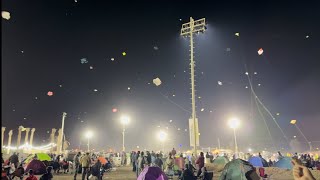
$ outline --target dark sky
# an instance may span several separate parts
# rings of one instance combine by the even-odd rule
[[[197,114],[199,118],[201,136],[200,143],[203,147],[217,147],[217,138],[221,138],[223,146],[229,146],[232,141],[232,132],[227,126],[227,120],[232,116],[238,116],[241,121],[241,127],[238,131],[240,148],[245,148],[251,144],[269,144],[268,133],[256,105],[250,103],[250,93],[245,66],[253,80],[253,87],[261,100],[274,116],[285,133],[291,139],[295,134],[301,142],[305,141],[295,128],[289,124],[291,119],[297,119],[299,126],[310,141],[319,141],[320,113],[320,53],[320,4],[315,1],[292,2],[260,1],[235,2],[209,1],[204,2],[192,1],[139,1],[135,2],[79,0],[75,1],[29,1],[3,0],[2,9],[11,13],[11,20],[2,19],[2,118],[2,126],[13,129],[15,134],[19,125],[36,128],[35,140],[38,145],[49,138],[48,129],[61,127],[62,112],[68,112],[65,126],[67,139],[71,140],[71,146],[76,148],[87,130],[94,130],[95,137],[92,141],[93,147],[100,148],[121,147],[121,126],[118,118],[124,113],[131,117],[126,139],[128,148],[139,146],[143,148],[157,148],[156,132],[169,125],[170,146],[189,148],[189,134],[183,130],[187,128],[191,107],[188,66],[189,41],[179,36],[182,23],[188,22],[190,15],[196,19],[205,17],[208,23],[206,32],[195,36],[195,48],[197,96]],[[266,111],[262,110],[276,144],[285,144],[280,131]],[[163,81],[159,88],[152,84],[152,79],[157,77]],[[257,51],[260,47],[264,49],[263,55],[259,56]],[[81,57],[88,60],[87,64],[80,64]],[[112,108],[118,108],[118,113],[112,113]],[[46,95],[48,91],[55,93],[50,97]],[[235,36],[236,31],[240,33],[239,37]],[[253,118],[249,116],[252,108]],[[222,86],[218,85],[218,81],[223,82]],[[127,56],[122,56],[122,52],[126,52]]]

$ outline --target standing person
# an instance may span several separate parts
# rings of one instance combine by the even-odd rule
[[[151,163],[151,158],[152,160],[151,155],[149,151],[147,151],[147,155],[146,159],[147,159],[146,163],[149,167]]]
[[[146,162],[144,155],[144,152],[141,152],[141,154],[138,159],[138,177],[139,175],[144,168],[144,166]]]
[[[82,167],[82,180],[85,180],[85,176],[87,175],[87,180],[89,176],[89,171],[91,160],[90,155],[89,157],[89,153],[88,151],[85,155],[80,158],[80,162]]]
[[[16,152],[14,152],[13,155],[12,154],[9,158],[9,162],[13,164],[14,164],[15,168],[19,167],[18,166],[19,160],[18,154],[17,156]]]
[[[76,179],[79,169],[80,163],[80,158],[81,152],[78,152],[74,157],[74,168],[75,170],[74,175],[74,179]]]
[[[184,160],[183,155],[181,152],[179,159],[178,160],[178,164],[179,170],[183,171],[183,170],[185,166],[185,158]]]
[[[166,172],[169,176],[173,176],[174,174],[173,168],[174,166],[174,161],[172,157],[172,155],[170,152],[169,155],[166,161]]]
[[[191,164],[194,166],[196,166],[196,158],[194,154],[192,154],[191,159]]]
[[[136,174],[137,178],[139,175],[139,161],[138,163],[140,155],[140,151],[139,150],[135,156],[135,160]]]
[[[198,171],[197,176],[198,178],[201,173],[202,166],[203,168],[204,166],[204,155],[202,151],[200,154],[200,155],[197,160],[196,163],[198,166]]]
[[[174,158],[176,154],[176,150],[173,148],[171,152],[171,153],[173,157]]]
[[[155,162],[154,162],[156,166],[158,166],[162,171],[163,169],[162,165],[163,167],[163,163],[162,159],[161,159],[159,154],[156,154],[156,157]]]
[[[135,159],[136,155],[136,152],[133,151],[131,155],[131,162],[133,167],[132,171],[135,172],[136,170],[136,163],[135,165],[136,161],[136,157]]]

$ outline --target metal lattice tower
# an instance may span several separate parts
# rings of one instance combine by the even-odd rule
[[[198,121],[196,117],[196,113],[195,92],[195,73],[194,66],[195,68],[194,53],[193,34],[196,33],[204,32],[206,28],[205,23],[205,18],[200,19],[195,21],[191,16],[190,18],[190,22],[182,24],[181,32],[180,35],[185,37],[189,37],[190,39],[190,60],[191,80],[191,90],[192,110],[192,115],[190,119],[189,118],[190,138],[190,146],[194,146],[194,154],[197,155],[197,146],[199,146],[199,138]],[[192,132],[191,130],[192,127]]]

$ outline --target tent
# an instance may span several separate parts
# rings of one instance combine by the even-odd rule
[[[251,159],[250,157],[248,161],[254,166],[259,167],[263,167],[262,159],[261,158],[256,156],[252,156]]]
[[[257,174],[255,169],[249,162],[239,159],[235,159],[226,164],[226,165],[224,168],[220,177],[220,180],[238,180],[255,179],[259,179],[259,175]]]
[[[35,155],[37,158],[37,160],[44,161],[51,161],[51,158],[48,154],[44,153],[37,153],[33,154],[30,154],[27,158],[22,161],[27,164],[34,159]]]
[[[269,167],[269,165],[267,161],[263,158],[261,158],[263,166],[264,167]]]
[[[149,166],[145,167],[138,177],[137,180],[168,180],[168,178],[162,170],[158,167],[147,167]]]
[[[286,169],[292,169],[293,167],[291,163],[291,158],[289,157],[284,157],[282,158],[274,164],[274,168],[275,167]]]
[[[27,165],[26,170],[27,173],[30,169],[32,169],[35,175],[40,175],[46,173],[46,167],[44,163],[39,160],[33,160]]]
[[[221,172],[224,168],[225,166],[229,161],[226,157],[222,156],[217,157],[216,159],[214,159],[212,164],[213,168],[214,171]]]
[[[220,165],[221,165],[225,166],[229,161],[226,157],[222,156],[221,156],[217,157],[217,158],[213,160],[213,164]]]

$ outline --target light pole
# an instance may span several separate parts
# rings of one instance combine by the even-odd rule
[[[239,119],[235,118],[231,118],[233,119],[230,119],[228,123],[229,127],[233,129],[234,134],[235,148],[235,154],[238,155],[238,148],[236,136],[236,128],[238,128],[240,124],[240,123]]]
[[[61,145],[60,143],[58,148],[60,149],[57,151],[62,152],[63,141],[64,133],[64,124],[67,113],[65,112],[63,112],[62,119],[61,133],[62,132],[60,139],[61,137],[60,141]]]
[[[163,131],[160,131],[158,135],[158,137],[161,143],[162,152],[164,153],[164,141],[165,141],[167,137],[167,133]]]
[[[89,153],[90,149],[90,138],[92,138],[93,134],[91,131],[88,131],[85,135],[87,139],[88,143],[87,146],[87,150]]]
[[[121,124],[123,125],[123,132],[122,130],[123,140],[122,147],[122,151],[125,152],[125,127],[129,122],[130,118],[127,116],[123,116],[119,119],[121,120]]]
[[[312,146],[310,141],[308,141],[308,139],[306,137],[297,125],[297,120],[291,120],[290,123],[294,125],[300,133],[304,138],[306,141],[309,147],[309,150],[312,151]]]
[[[195,33],[204,32],[206,28],[205,25],[205,18],[200,19],[195,21],[191,16],[190,18],[190,22],[182,24],[181,32],[180,35],[183,36],[188,36],[190,39],[190,60],[191,80],[191,89],[192,111],[192,115],[190,119],[189,118],[190,136],[190,146],[193,146],[195,155],[197,155],[197,146],[199,146],[199,137],[198,122],[196,117],[195,102],[195,83],[194,74],[195,70],[194,69],[195,65],[194,58],[194,53],[193,34]]]

